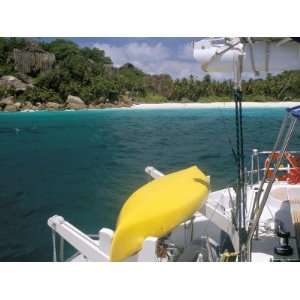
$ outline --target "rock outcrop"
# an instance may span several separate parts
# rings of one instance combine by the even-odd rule
[[[91,109],[102,109],[107,107],[105,103],[92,103],[88,105],[88,108]]]
[[[32,43],[24,49],[14,49],[12,54],[12,58],[14,62],[15,69],[19,72],[26,74],[35,74],[42,71],[46,71],[49,69],[51,69],[55,62],[55,54],[47,52],[34,43]]]
[[[33,78],[26,74],[18,72],[18,73],[15,74],[15,77],[19,79],[25,83],[28,84],[33,84]]]
[[[17,111],[20,111],[22,106],[23,105],[19,102],[15,102],[17,103],[14,103],[14,107],[15,106]]]
[[[6,76],[2,76],[0,79],[0,87],[8,88],[12,88],[16,90],[17,92],[21,91],[21,92],[25,91],[28,87],[34,87],[30,84],[27,84],[23,82],[17,78],[13,76],[8,75]]]
[[[13,105],[15,102],[15,98],[14,96],[10,96],[5,98],[1,100],[0,101],[0,108],[3,108],[8,105]]]
[[[61,105],[59,103],[53,102],[48,102],[45,104],[45,108],[49,110],[57,110],[61,108]]]
[[[38,109],[29,101],[25,101],[23,105],[22,106],[22,110],[33,110]]]
[[[67,104],[85,104],[83,100],[79,97],[71,95],[69,95],[66,101]]]
[[[13,96],[7,97],[1,100],[0,101],[0,111],[11,112],[21,111],[44,110],[59,110],[70,109],[74,110],[87,109],[96,109],[113,108],[130,107],[135,103],[129,100],[121,101],[112,103],[107,100],[103,102],[99,100],[98,102],[94,102],[86,105],[83,100],[75,96],[69,95],[69,96],[65,104],[62,104],[50,101],[45,103],[36,102],[34,106],[30,101],[20,102],[16,102],[16,98]]]
[[[68,109],[73,109],[77,110],[79,109],[83,109],[87,108],[87,106],[81,98],[76,96],[69,95],[66,101],[66,106],[64,106]]]
[[[16,112],[17,110],[16,106],[13,104],[8,104],[10,105],[6,105],[3,110],[3,111],[8,112]]]
[[[70,103],[71,104],[67,104],[65,108],[67,109],[71,109],[78,110],[87,108],[88,107],[84,104],[80,104]]]

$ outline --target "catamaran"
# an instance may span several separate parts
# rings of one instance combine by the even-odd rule
[[[145,170],[153,179],[132,194],[122,207],[114,230],[102,227],[97,234],[89,235],[81,231],[61,216],[55,215],[47,220],[52,231],[53,261],[97,261],[101,262],[120,261],[178,262],[183,261],[204,262],[241,261],[299,261],[300,249],[300,152],[287,150],[300,116],[300,107],[287,108],[286,113],[273,148],[269,150],[252,149],[251,164],[248,170],[245,166],[242,103],[242,76],[244,72],[252,72],[257,75],[300,69],[300,47],[296,38],[206,38],[194,43],[194,56],[204,72],[218,72],[232,74],[234,85],[235,119],[236,127],[236,145],[234,151],[237,173],[236,185],[216,191],[210,191],[210,177],[206,175],[196,166],[165,175],[150,165]],[[64,242],[68,243],[76,250],[74,256],[64,259]]]

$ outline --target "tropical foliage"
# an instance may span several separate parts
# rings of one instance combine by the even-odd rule
[[[220,81],[212,80],[208,74],[201,80],[192,77],[180,79],[172,79],[168,74],[154,75],[147,74],[128,63],[119,68],[113,67],[111,59],[105,55],[104,51],[96,48],[80,47],[71,41],[62,39],[58,39],[48,43],[34,41],[41,49],[55,54],[56,60],[54,67],[48,71],[31,74],[33,82],[33,87],[28,89],[23,93],[18,93],[17,97],[21,100],[44,102],[51,101],[63,103],[70,94],[81,97],[87,103],[108,101],[113,102],[117,101],[126,95],[138,102],[193,101],[226,101],[232,99],[232,82],[228,80]],[[269,75],[264,79],[251,79],[243,82],[244,91],[246,100],[258,101],[275,100],[292,100],[300,98],[300,72],[295,71],[273,76]],[[24,49],[28,44],[29,40],[20,38],[0,38],[0,76],[11,75],[18,77],[18,73],[15,69],[11,54],[14,49]],[[0,97],[12,92],[0,88]]]

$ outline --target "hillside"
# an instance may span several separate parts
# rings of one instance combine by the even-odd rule
[[[170,75],[165,74],[157,75],[151,75],[147,74],[128,63],[119,68],[114,67],[110,58],[105,55],[104,51],[94,48],[82,48],[68,40],[58,39],[49,43],[39,42],[21,38],[0,38],[0,100],[0,109],[5,110],[36,109],[48,109],[98,107],[105,107],[115,105],[123,106],[130,105],[134,102],[147,102],[154,103],[158,102],[179,101],[207,102],[212,101],[229,101],[232,96],[232,81],[217,82],[211,79],[209,75],[205,76],[203,80],[197,80],[193,77],[173,80]],[[300,98],[300,72],[286,72],[277,76],[269,76],[265,79],[251,80],[244,82],[245,100],[259,101],[294,100]]]

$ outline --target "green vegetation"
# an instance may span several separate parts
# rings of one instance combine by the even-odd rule
[[[10,39],[4,38],[0,38],[0,76],[11,74],[13,75],[15,73],[14,66],[11,61],[10,59],[10,55],[13,50],[13,49],[18,48],[16,49],[24,48],[26,44],[26,43],[25,39],[19,38],[8,38]]]
[[[157,75],[151,75],[147,74],[128,63],[119,68],[113,67],[111,59],[105,55],[104,51],[94,48],[81,48],[70,40],[57,39],[49,43],[34,41],[35,47],[46,53],[55,53],[55,64],[46,71],[40,71],[27,73],[33,85],[20,93],[0,86],[0,98],[9,95],[15,95],[19,101],[29,101],[33,103],[57,102],[63,104],[69,95],[79,96],[86,104],[95,103],[124,101],[124,99],[139,102],[157,103],[170,101],[197,102],[230,101],[232,97],[232,82],[228,80],[223,82],[212,80],[208,74],[202,80],[198,80],[193,77],[173,80],[170,76],[165,74]],[[243,82],[245,100],[252,101],[259,101],[294,100],[300,98],[300,72],[293,71],[274,76],[269,75],[266,79],[253,79]],[[21,38],[0,38],[0,76],[11,75],[23,80],[16,68],[12,55],[14,49],[26,50],[32,41]]]
[[[144,97],[140,97],[139,100],[139,102],[144,103],[161,103],[168,102],[168,99],[165,97],[161,95],[158,95],[148,94]]]

